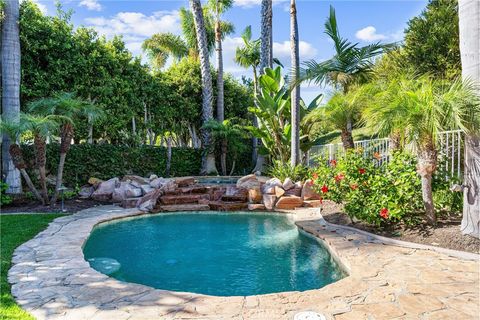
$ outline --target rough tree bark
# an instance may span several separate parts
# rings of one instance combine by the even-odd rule
[[[461,229],[463,234],[467,234],[480,239],[480,134],[478,130],[467,134],[465,144],[464,186],[463,219],[462,218]],[[480,1],[476,0],[459,0],[459,17],[460,45],[462,68],[462,77],[476,82],[477,88],[477,92],[480,96]]]
[[[291,22],[290,23],[290,29],[291,35],[290,39],[291,51],[291,60],[293,80],[292,78],[293,87],[291,93],[291,121],[292,125],[291,132],[291,157],[290,161],[292,166],[295,166],[300,163],[300,142],[299,138],[300,130],[300,87],[296,82],[299,76],[299,41],[297,15],[296,2],[295,0],[291,0],[290,13]]]
[[[434,225],[436,224],[436,216],[433,199],[432,186],[432,176],[436,169],[437,163],[437,152],[434,147],[433,143],[426,145],[423,149],[419,150],[418,155],[417,171],[421,178],[422,192],[422,197],[425,209],[426,215],[427,220],[429,224]]]
[[[213,118],[213,112],[212,108],[213,94],[212,79],[211,77],[206,33],[202,9],[200,0],[190,0],[190,5],[194,20],[197,42],[199,50],[199,56],[201,69],[202,87],[202,121],[205,123]],[[202,134],[203,145],[205,149],[204,155],[202,157],[202,163],[201,174],[207,174],[218,173],[215,163],[215,159],[211,136],[209,131],[202,129],[201,136]]]
[[[1,56],[2,78],[2,117],[4,121],[11,122],[18,122],[20,110],[20,83],[21,63],[19,30],[19,0],[10,0],[4,2],[4,19],[2,23]],[[14,194],[18,194],[22,193],[22,189],[20,172],[15,166],[11,158],[10,151],[10,145],[17,141],[12,141],[8,135],[4,134],[2,145],[2,171],[3,179],[8,185],[7,193]]]

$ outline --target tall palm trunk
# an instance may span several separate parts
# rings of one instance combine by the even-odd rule
[[[63,174],[66,157],[67,153],[70,148],[71,143],[73,138],[73,126],[71,123],[67,123],[62,126],[61,135],[60,156],[58,168],[54,193],[51,200],[51,205],[55,206],[58,196],[59,190],[62,186],[63,180]]]
[[[390,138],[390,144],[389,146],[391,151],[398,151],[402,150],[402,140],[400,131],[396,130],[394,130],[390,135],[389,140]]]
[[[172,137],[170,133],[167,138],[167,152],[166,171],[166,175],[168,178],[171,174],[171,167],[172,149]]]
[[[272,5],[272,0],[262,0],[261,11],[261,49],[259,70],[261,75],[263,74],[266,67],[272,67],[273,63],[273,56],[272,49],[273,41],[272,20],[273,16]],[[253,171],[255,172],[259,171],[260,172],[264,171],[265,158],[257,152],[256,163],[255,167]],[[258,151],[258,147],[261,142],[257,139],[257,144],[255,149]],[[258,121],[256,118],[254,124],[258,125]]]
[[[44,137],[43,137],[38,133],[34,135],[34,142],[36,157],[36,165],[39,171],[40,183],[42,191],[42,196],[44,200],[44,204],[48,204],[49,200],[48,193],[46,178],[46,141]]]
[[[200,61],[202,84],[202,120],[204,124],[213,118],[212,102],[213,98],[213,91],[208,52],[206,30],[205,28],[203,14],[200,0],[190,0],[191,10],[193,14]],[[208,130],[202,129],[202,137],[205,150],[204,154],[202,157],[202,166],[201,173],[206,174],[217,173],[211,135]]]
[[[221,165],[222,175],[226,176],[227,174],[227,167],[226,163],[227,157],[227,153],[228,143],[226,139],[222,139],[221,144]]]
[[[257,161],[258,153],[258,145],[259,141],[257,137],[253,137],[252,140],[252,163],[256,162]],[[254,97],[254,102],[256,98],[258,93],[258,81],[257,70],[255,66],[253,68],[253,77]],[[254,116],[253,119],[253,125],[258,128],[258,120],[256,116]]]
[[[4,19],[2,23],[1,55],[2,79],[2,117],[5,122],[18,122],[20,110],[20,83],[21,61],[19,31],[19,4],[18,0],[10,0],[4,2]],[[5,176],[4,179],[8,186],[7,193],[16,194],[22,193],[20,173],[15,166],[11,158],[10,151],[10,145],[16,141],[11,141],[9,136],[4,133],[2,147],[2,172]]]
[[[291,34],[290,42],[291,48],[291,61],[293,78],[292,82],[294,86],[291,93],[291,121],[292,125],[291,132],[291,165],[296,166],[300,161],[300,142],[299,138],[300,122],[300,86],[296,83],[299,76],[299,41],[297,15],[296,2],[295,0],[291,0],[290,16],[291,18],[290,28]]]
[[[30,190],[37,199],[44,205],[44,200],[38,191],[33,184],[26,170],[26,165],[23,157],[23,153],[19,145],[14,143],[9,146],[9,152],[11,160],[15,167],[20,172],[28,186]]]
[[[427,220],[429,224],[434,225],[436,224],[436,215],[433,201],[432,184],[432,176],[436,169],[437,163],[437,152],[433,143],[434,142],[427,142],[418,152],[418,156],[417,171],[421,178],[422,192],[422,197],[424,204],[426,215]]]
[[[464,190],[463,215],[461,226],[462,233],[471,235],[480,239],[480,133],[477,131],[467,134],[465,142],[464,186],[467,186]],[[459,0],[459,18],[460,46],[462,66],[462,78],[469,79],[475,81],[477,85],[477,92],[480,96],[480,57],[480,2],[477,0]]]
[[[224,90],[223,67],[223,62],[222,41],[221,28],[219,15],[217,12],[217,20],[215,26],[215,35],[217,58],[217,120],[221,123],[224,119]]]
[[[345,150],[354,148],[354,142],[352,134],[352,131],[347,128],[341,130],[341,138],[343,146]]]

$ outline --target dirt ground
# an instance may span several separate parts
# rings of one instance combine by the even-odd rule
[[[349,217],[343,211],[342,206],[325,200],[322,209],[322,214],[328,222],[341,225],[346,225],[380,235],[400,240],[441,247],[451,249],[476,253],[480,253],[480,240],[470,236],[461,234],[460,230],[461,216],[457,216],[439,217],[437,226],[433,227],[423,224],[413,227],[408,227],[404,225],[399,225],[391,230],[378,229],[380,228],[360,222],[353,223]]]
[[[0,210],[1,214],[18,213],[74,213],[78,211],[100,205],[107,204],[89,199],[79,199],[76,198],[72,199],[68,199],[64,201],[64,211],[62,211],[60,200],[55,207],[41,205],[38,201],[35,201],[27,199],[17,199],[12,203],[8,205],[2,206]]]

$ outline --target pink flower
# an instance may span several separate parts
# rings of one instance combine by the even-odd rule
[[[375,152],[373,155],[374,158],[378,160],[382,159],[381,158],[381,156],[379,152]]]
[[[318,179],[318,174],[317,173],[313,173],[312,177],[313,181],[314,181]]]
[[[358,189],[358,185],[356,184],[351,184],[350,186],[352,190],[354,190]]]
[[[333,167],[335,167],[337,165],[337,161],[334,159],[330,161],[330,165]]]
[[[389,210],[386,208],[382,208],[380,211],[379,215],[383,218],[386,219],[389,217]]]
[[[345,178],[344,174],[340,173],[341,174],[336,175],[334,178],[336,182],[338,182],[344,179]]]

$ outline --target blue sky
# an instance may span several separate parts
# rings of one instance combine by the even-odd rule
[[[408,20],[421,12],[426,4],[426,0],[395,1],[391,0],[375,1],[352,0],[348,1],[297,0],[297,5],[300,40],[300,54],[301,60],[317,59],[322,60],[329,58],[333,53],[332,44],[323,32],[323,25],[328,14],[330,4],[335,7],[341,35],[363,45],[379,40],[387,42],[399,41],[403,40],[403,31]],[[115,34],[122,34],[128,48],[136,55],[142,55],[141,44],[143,40],[157,32],[171,32],[180,34],[178,9],[183,6],[188,6],[188,0],[162,0],[124,1],[112,0],[107,1],[97,0],[62,0],[61,2],[65,9],[74,9],[72,20],[77,27],[81,25],[93,27],[110,38]],[[259,37],[260,13],[260,0],[235,0],[235,6],[225,14],[225,19],[233,22],[236,28],[235,33],[224,40],[225,69],[238,77],[245,75],[250,76],[250,71],[237,66],[233,60],[235,48],[241,44],[240,34],[247,25],[252,25],[253,37]],[[289,27],[289,0],[274,0],[274,55],[288,68],[290,64]],[[53,0],[35,0],[46,14],[55,14],[55,8]],[[322,89],[311,86],[302,88],[302,96],[308,101],[319,93]]]

